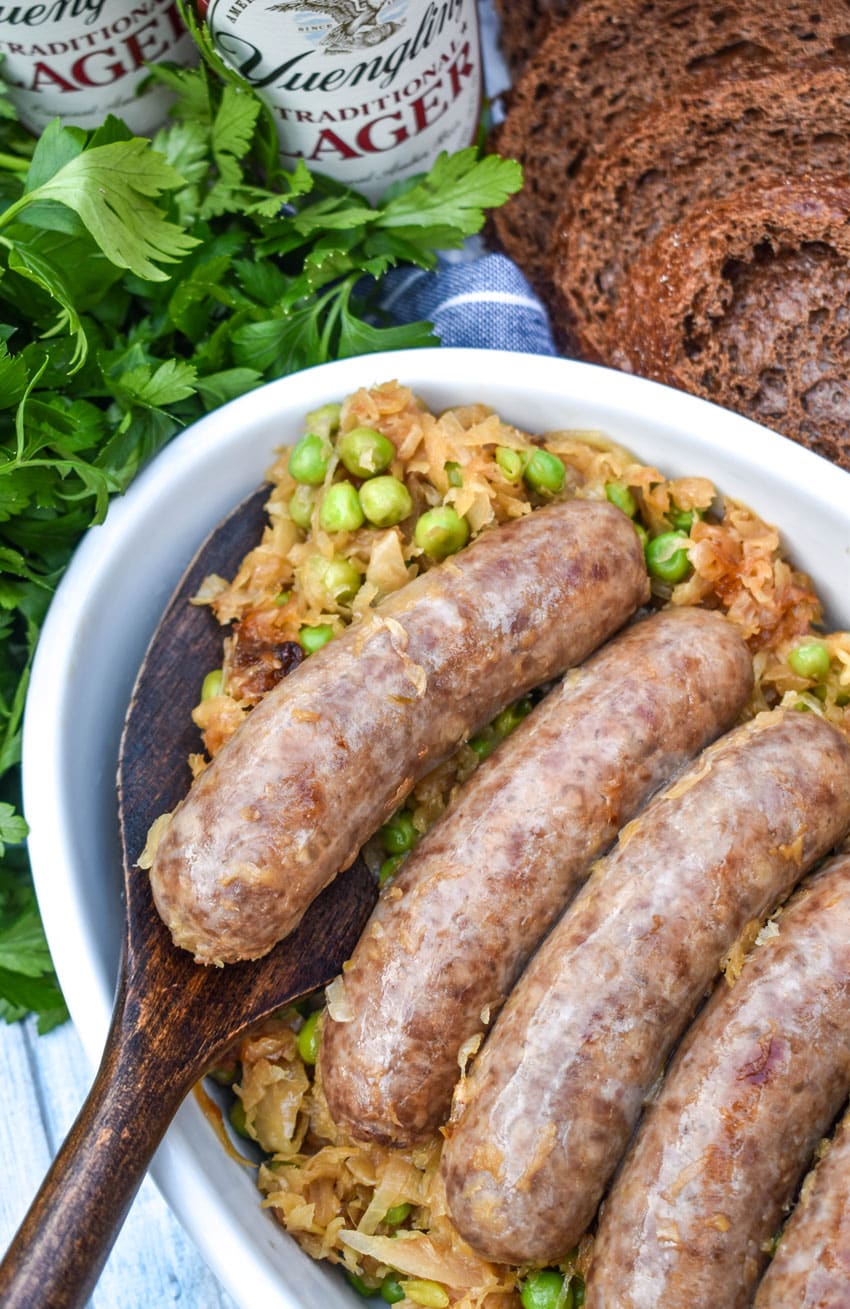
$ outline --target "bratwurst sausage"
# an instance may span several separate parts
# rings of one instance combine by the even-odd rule
[[[743,929],[781,900],[814,862],[832,848],[850,825],[850,743],[834,726],[814,715],[782,710],[761,714],[711,747],[621,832],[616,849],[601,862],[520,978],[469,1077],[459,1084],[442,1164],[450,1213],[466,1241],[488,1258],[518,1264],[559,1262],[586,1229],[667,1056]]]
[[[846,1309],[850,1284],[850,1115],[845,1115],[817,1169],[804,1183],[799,1201],[783,1233],[778,1249],[759,1286],[753,1305],[754,1309]],[[850,925],[845,919],[844,932],[850,935]],[[850,863],[844,874],[850,880]]]
[[[624,631],[553,691],[474,774],[460,796],[409,857],[395,882],[384,892],[343,976],[347,1021],[326,1021],[320,1059],[324,1092],[333,1119],[356,1138],[408,1145],[434,1131],[448,1116],[461,1048],[483,1031],[488,1015],[501,1005],[528,958],[599,856],[649,796],[694,754],[733,724],[750,695],[753,679],[751,655],[733,625],[719,613],[693,608],[662,612]]]
[[[832,860],[795,898],[778,920],[778,934],[753,951],[733,988],[721,985],[683,1042],[604,1209],[587,1290],[587,1309],[688,1309],[704,1305],[717,1309],[741,1309],[748,1305],[771,1238],[820,1137],[827,1129],[850,1091],[850,855]],[[757,1302],[766,1306],[824,1303],[772,1295],[769,1281]],[[775,1281],[785,1278],[779,1261]],[[847,1282],[839,1303],[847,1305]]]
[[[265,698],[197,780],[163,835],[150,874],[156,904],[177,945],[192,951],[198,962],[216,964],[261,956],[297,925],[307,907],[410,791],[415,782],[510,701],[581,660],[607,638],[649,595],[641,544],[629,519],[610,504],[575,500],[561,502],[484,533],[471,547],[415,579],[298,667]]]

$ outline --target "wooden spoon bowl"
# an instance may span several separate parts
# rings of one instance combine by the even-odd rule
[[[125,886],[125,931],[113,1017],[102,1060],[92,1090],[0,1266],[0,1301],[5,1309],[69,1309],[87,1301],[151,1159],[181,1101],[192,1086],[241,1034],[283,1006],[330,982],[352,951],[378,895],[375,880],[360,858],[316,899],[296,931],[264,958],[219,969],[196,966],[187,952],[175,948],[154,907],[147,876],[135,865],[153,820],[179,803],[188,786],[187,756],[198,747],[198,734],[189,716],[205,673],[220,663],[222,633],[207,609],[188,604],[207,574],[229,572],[261,536],[268,488],[260,488],[217,527],[198,552],[178,586],[154,634],[139,673],[125,721],[118,768],[119,815]]]

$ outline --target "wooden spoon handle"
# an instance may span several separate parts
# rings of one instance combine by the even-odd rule
[[[0,1266],[0,1303],[4,1309],[71,1309],[83,1306],[89,1297],[153,1155],[191,1080],[184,1070],[165,1067],[143,1035],[128,1033],[121,1022],[122,1003],[120,999],[99,1070],[88,1096]]]

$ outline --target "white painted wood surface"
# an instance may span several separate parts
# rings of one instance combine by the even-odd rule
[[[0,1105],[0,1250],[5,1250],[32,1200],[49,1165],[83,1103],[93,1076],[71,1023],[42,1038],[37,1035],[34,1021],[7,1026],[0,1021]],[[163,1201],[151,1180],[145,1180],[91,1300],[92,1309],[163,1309],[174,1304],[182,1309],[237,1309]],[[508,84],[507,71],[498,49],[492,0],[479,0],[485,79],[490,97]]]
[[[36,1192],[52,1158],[71,1125],[87,1093],[93,1075],[71,1023],[41,1038],[37,1035],[33,1021],[8,1026],[0,1024],[0,1066],[3,1086],[0,1119],[0,1250],[6,1248]],[[168,1209],[151,1180],[145,1180],[91,1300],[94,1309],[162,1309],[173,1305],[185,1309],[236,1309]]]

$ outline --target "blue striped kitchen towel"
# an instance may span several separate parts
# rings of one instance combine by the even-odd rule
[[[437,272],[406,268],[389,274],[381,305],[397,322],[430,321],[444,346],[510,349],[529,353],[556,355],[546,311],[515,264],[501,254],[485,254],[475,258],[441,258]]]

